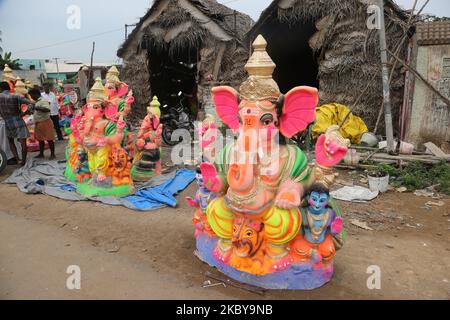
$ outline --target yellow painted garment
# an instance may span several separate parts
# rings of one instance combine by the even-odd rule
[[[335,103],[327,104],[321,106],[316,109],[316,122],[312,128],[312,135],[313,139],[317,139],[319,135],[323,133],[332,125],[339,125],[350,110],[347,106]],[[352,144],[359,144],[362,136],[364,133],[368,132],[368,128],[362,119],[352,114],[351,113],[341,128],[340,132],[344,138],[350,139]]]
[[[105,174],[107,169],[109,165],[109,159],[108,157],[110,152],[110,148],[108,144],[107,146],[101,147],[98,148],[93,151],[88,150],[88,159],[89,169],[91,173],[104,174]]]

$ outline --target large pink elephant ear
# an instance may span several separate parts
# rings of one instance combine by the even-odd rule
[[[122,97],[126,94],[127,94],[129,88],[127,84],[123,82],[120,82],[118,89],[117,95],[119,96],[117,97]]]
[[[106,107],[105,108],[105,114],[106,118],[110,120],[114,120],[116,115],[118,111],[118,106],[111,103],[108,103]]]
[[[212,93],[213,99],[216,109],[217,114],[220,118],[228,127],[234,131],[236,131],[239,129],[238,110],[239,112],[238,103],[238,94],[236,90],[231,87],[227,86],[220,86],[212,88]]]
[[[318,91],[316,88],[304,86],[295,87],[286,94],[281,118],[280,119],[280,131],[284,137],[289,138],[306,129],[308,125],[314,121],[315,117],[315,109],[318,103]]]

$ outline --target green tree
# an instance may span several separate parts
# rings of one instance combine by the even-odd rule
[[[9,67],[14,70],[20,70],[20,64],[18,61],[18,59],[13,59],[12,57],[12,53],[10,52],[5,52],[4,54],[0,54],[0,69],[3,70],[6,63]]]
[[[2,41],[2,37],[1,39],[2,32],[0,29],[0,44]],[[0,45],[0,54],[4,53],[3,52],[3,49]]]

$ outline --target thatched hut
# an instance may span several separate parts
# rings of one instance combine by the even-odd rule
[[[350,106],[355,113],[363,118],[372,131],[382,102],[381,64],[378,29],[370,30],[367,26],[368,15],[367,10],[372,0],[329,0],[325,1],[309,0],[275,0],[264,12],[248,34],[247,45],[260,33],[268,40],[268,52],[277,65],[274,77],[284,92],[297,85],[308,85],[318,87],[320,91],[320,103],[335,102]],[[388,48],[392,50],[404,35],[408,16],[393,1],[387,0],[385,8],[386,29]],[[403,71],[399,65],[395,71],[391,87],[394,125],[397,125],[398,114],[402,105],[404,77]],[[405,41],[399,56],[403,58],[407,55],[408,41]],[[357,98],[369,84],[369,88],[360,101],[355,105]]]
[[[214,0],[155,0],[153,5],[141,19],[133,31],[118,51],[118,56],[123,58],[123,67],[122,78],[134,89],[137,106],[135,116],[140,118],[152,95],[157,95],[162,104],[175,105],[178,99],[171,96],[180,91],[192,96],[191,101],[193,112],[199,107],[207,108],[212,106],[210,95],[210,88],[215,85],[225,84],[237,87],[246,75],[243,67],[248,57],[248,48],[241,41],[254,23],[250,17],[220,4]]]

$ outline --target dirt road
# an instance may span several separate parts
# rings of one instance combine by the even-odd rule
[[[0,299],[32,298],[93,299],[103,298],[124,299],[337,299],[450,299],[450,199],[443,199],[446,205],[428,210],[420,207],[430,199],[391,192],[367,204],[356,204],[340,203],[345,213],[347,241],[342,250],[337,253],[335,275],[331,283],[317,290],[305,292],[281,291],[268,291],[262,296],[231,287],[202,288],[206,271],[216,272],[192,255],[195,248],[194,231],[191,221],[192,211],[182,199],[186,195],[192,195],[195,191],[194,183],[179,196],[179,206],[145,213],[89,202],[68,202],[41,195],[24,195],[15,186],[0,184]],[[67,268],[71,265],[78,265],[81,271],[81,290],[66,289]],[[368,277],[367,268],[373,264],[381,268],[381,290],[369,290],[366,284]],[[375,230],[369,231],[358,228],[350,223],[351,218],[364,221]],[[2,181],[15,167],[9,167],[0,177]],[[58,155],[62,157],[63,143],[58,145]]]

